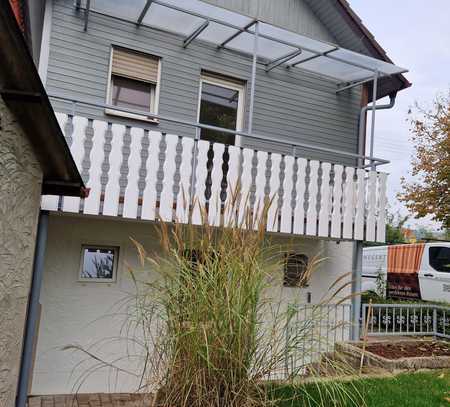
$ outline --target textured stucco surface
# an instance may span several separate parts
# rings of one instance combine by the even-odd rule
[[[39,211],[42,173],[29,142],[11,113],[0,97],[0,406],[5,407],[13,406],[15,398],[28,296],[30,287],[37,221]]]
[[[139,378],[124,373],[116,374],[113,369],[105,368],[93,371],[96,361],[80,352],[64,349],[69,345],[79,345],[107,361],[117,360],[117,365],[126,370],[137,373],[143,361],[142,349],[131,342],[136,333],[127,330],[127,304],[135,290],[127,269],[140,270],[138,256],[130,237],[142,243],[149,252],[160,252],[159,237],[152,224],[148,223],[88,218],[52,214],[49,219],[48,239],[41,298],[42,310],[31,394],[51,394],[105,392],[133,392],[138,386]],[[312,303],[318,303],[338,276],[351,270],[352,262],[352,243],[344,242],[338,244],[321,240],[301,238],[293,239],[274,238],[283,246],[292,243],[293,250],[327,259],[312,277],[308,288],[290,288],[278,286],[270,295],[290,302],[294,299],[305,304],[309,291]],[[117,279],[115,283],[78,282],[82,244],[114,245],[119,247],[119,255]],[[344,296],[349,294],[350,286],[340,294]]]

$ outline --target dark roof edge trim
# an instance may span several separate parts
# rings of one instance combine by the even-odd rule
[[[50,180],[59,182],[60,195],[84,196],[86,188],[69,149],[35,65],[29,48],[25,38],[17,22],[10,4],[9,0],[0,0],[0,61],[1,88],[0,92],[5,103],[13,113],[20,124],[34,151],[43,171],[43,184]]]

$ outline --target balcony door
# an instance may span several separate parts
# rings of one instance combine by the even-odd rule
[[[200,85],[200,92],[198,112],[198,120],[200,123],[232,130],[242,130],[243,126],[244,98],[245,83],[237,80],[210,74],[202,74]],[[239,136],[224,132],[208,129],[201,129],[200,133],[201,139],[213,142],[218,142],[230,145],[240,145]]]

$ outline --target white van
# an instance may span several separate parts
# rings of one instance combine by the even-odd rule
[[[362,272],[362,291],[375,291],[379,295],[390,298],[409,299],[413,300],[418,299],[429,301],[441,301],[450,302],[450,242],[441,242],[437,243],[425,243],[370,247],[363,249]]]

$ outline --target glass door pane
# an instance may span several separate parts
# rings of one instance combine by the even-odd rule
[[[233,130],[236,130],[238,116],[239,100],[239,90],[225,87],[203,81],[202,85],[199,121],[200,123]],[[235,135],[213,130],[201,129],[201,139],[231,145],[235,145]]]

